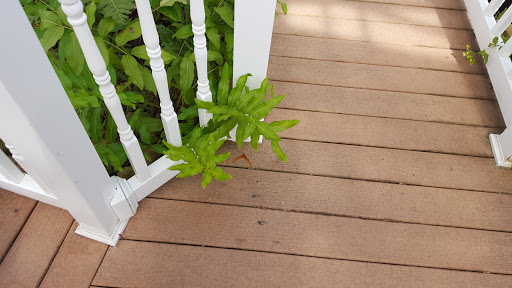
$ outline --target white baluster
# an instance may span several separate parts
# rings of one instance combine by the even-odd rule
[[[487,16],[494,16],[494,15],[504,2],[506,0],[492,0],[485,9],[484,11],[484,15]]]
[[[121,141],[131,164],[137,176],[141,182],[148,180],[151,176],[138,141],[126,119],[120,100],[112,83],[104,61],[87,24],[87,18],[83,10],[83,3],[79,0],[59,0],[62,6],[63,11],[67,16],[68,22],[72,25],[85,57],[88,66],[93,75],[96,82],[99,86],[100,93],[117,126]]]
[[[0,151],[0,175],[2,175],[7,179],[15,183],[20,183],[24,176],[24,174],[9,158],[1,149]]]
[[[146,46],[147,53],[150,58],[150,63],[154,80],[156,85],[161,104],[161,116],[167,141],[175,147],[180,147],[182,143],[177,116],[174,110],[173,104],[171,100],[168,86],[167,75],[161,55],[161,48],[159,44],[159,36],[155,24],[149,0],[135,0],[141,27],[143,40]]]
[[[495,36],[501,36],[501,35],[511,23],[512,21],[512,9],[507,9],[507,10],[498,21],[491,30],[492,35]]]
[[[205,32],[206,32],[205,23],[205,12],[203,0],[190,0],[190,14],[192,22],[192,28],[194,35],[194,51],[198,76],[197,94],[196,95],[198,99],[208,102],[212,102],[212,94],[210,90],[207,72],[207,52]],[[199,109],[199,120],[201,126],[205,126],[212,117],[213,114],[207,113],[205,109]]]

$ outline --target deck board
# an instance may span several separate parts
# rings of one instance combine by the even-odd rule
[[[280,34],[298,35],[325,38],[350,40],[372,42],[398,44],[403,45],[466,50],[466,45],[477,47],[473,32],[468,30],[447,29],[435,27],[419,26],[378,22],[363,21],[339,19],[294,15],[286,15],[286,17],[278,17],[275,22],[274,28],[274,32]]]
[[[384,91],[349,88],[276,81],[270,81],[275,87],[276,93],[286,95],[285,99],[277,107],[293,109],[354,115],[369,116],[446,123],[505,128],[498,105],[496,101],[450,97]]]
[[[330,258],[440,268],[512,274],[512,262],[507,260],[500,261],[496,259],[510,259],[512,255],[512,233],[507,233],[401,223],[396,223],[340,217],[268,210],[262,209],[155,199],[145,199],[139,203],[138,213],[131,219],[123,236],[129,239],[160,242],[200,245]]]
[[[43,288],[62,287],[69,287],[78,288],[83,287],[87,288],[91,283],[104,256],[107,250],[108,245],[80,236],[75,233],[78,224],[75,222],[67,234],[66,237],[39,287]],[[68,276],[73,275],[73,277]]]
[[[32,213],[15,241],[0,265],[0,287],[36,287],[40,282],[44,276],[73,221],[73,219],[67,211],[39,202]]]
[[[213,248],[127,241],[122,240],[115,251],[110,249],[95,278],[93,285],[132,287],[469,287],[508,287],[511,280],[510,276],[398,266],[314,258],[287,255]],[[133,262],[132,259],[141,259]]]
[[[212,182],[206,190],[201,189],[201,178],[197,176],[184,179],[173,179],[149,196],[159,198],[260,208],[321,214],[425,224],[512,232],[512,196],[507,194],[487,193],[477,193],[469,191],[365,181],[277,172],[225,167],[225,171],[233,176],[233,181]]]
[[[300,119],[300,124],[291,129],[281,132],[281,137],[293,139],[337,143],[418,151],[438,152],[442,153],[475,156],[492,157],[492,152],[487,137],[490,133],[501,134],[502,128],[489,128],[405,120],[325,113],[284,109],[277,109],[266,119],[270,122],[289,119]]]
[[[441,9],[434,9],[416,6],[396,5],[390,5],[383,3],[355,1],[325,0],[310,1],[308,0],[287,0],[288,15],[299,15],[355,20],[394,23],[425,26],[464,29],[472,29],[464,11]]]
[[[272,80],[343,87],[425,94],[492,100],[496,99],[489,80],[486,76],[480,75],[418,69],[349,63],[270,56],[268,77]]]
[[[402,5],[413,6],[425,7],[438,8],[450,9],[459,10],[466,10],[464,0],[357,0],[355,1],[368,2],[372,2],[390,4]]]
[[[37,201],[28,198],[0,189],[0,263],[1,263],[18,234],[29,217],[36,204]]]
[[[270,55],[321,60],[343,62],[369,64],[387,66],[425,69],[480,74],[487,74],[481,57],[474,57],[475,64],[470,65],[462,55],[463,51],[455,50],[401,45],[395,44],[353,41],[299,36],[295,35],[275,34],[273,38]]]

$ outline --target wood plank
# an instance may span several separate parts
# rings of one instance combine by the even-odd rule
[[[478,47],[473,32],[468,30],[461,30],[432,27],[364,21],[337,19],[295,15],[288,15],[284,17],[275,18],[274,33],[296,35],[309,36],[313,37],[373,42],[388,43],[405,45],[466,50],[466,45],[470,45],[473,47]]]
[[[32,213],[19,235],[4,259],[0,266],[0,287],[36,287],[41,281],[72,223],[73,219],[67,211],[39,202]]]
[[[110,249],[94,281],[95,285],[127,287],[469,287],[510,287],[511,276],[409,267],[355,262],[246,251],[229,250],[225,249],[127,241],[120,241],[117,251]]]
[[[474,58],[476,62],[474,65],[470,65],[462,55],[462,51],[455,50],[412,46],[382,43],[352,41],[333,39],[318,38],[280,34],[274,34],[273,36],[270,54],[274,56],[282,56],[320,60],[368,64],[387,66],[415,68],[460,72],[479,74],[486,74],[482,58],[478,56]]]
[[[469,191],[384,183],[305,175],[225,167],[225,171],[234,177],[230,181],[212,181],[206,189],[201,189],[201,176],[182,179],[174,178],[149,196],[169,199],[257,207],[290,211],[297,211],[345,216],[459,227],[505,231],[512,232],[512,197],[506,194],[488,193],[480,193]]]
[[[495,96],[488,78],[483,75],[467,74],[452,72],[395,67],[325,61],[271,56],[269,63],[268,78],[273,80],[344,87],[414,93],[482,99],[495,100]]]
[[[462,10],[466,10],[465,5],[463,0],[357,0],[355,1],[370,2],[374,2],[391,4],[404,5],[440,8],[451,9]]]
[[[234,143],[226,143],[219,153],[231,151],[231,156],[223,164],[235,167],[248,167],[247,163],[241,160],[233,164],[231,160],[243,153],[251,160],[254,168],[268,170],[336,177],[407,184],[424,186],[504,193],[512,193],[512,171],[496,167],[494,159],[475,157],[400,150],[326,143],[292,140],[285,140],[280,143],[283,150],[288,156],[288,163],[281,162],[271,151],[269,142],[264,142],[256,153],[249,145],[244,145],[243,149],[239,151]]]
[[[37,202],[36,201],[2,189],[0,189],[0,263],[4,257],[21,230],[26,221],[29,217]]]
[[[43,280],[40,286],[41,288],[46,287],[50,288],[55,287],[89,287],[108,248],[108,245],[80,236],[74,232],[79,225],[75,222],[72,226]]]
[[[427,95],[406,93],[338,87],[287,82],[271,81],[279,95],[283,94],[288,96],[277,106],[284,108],[336,113],[394,118],[447,123],[506,128],[496,101]]]
[[[394,119],[360,116],[281,109],[277,109],[265,119],[270,122],[291,119],[300,119],[301,123],[293,128],[282,132],[280,136],[285,138],[367,146],[391,148],[420,151],[436,152],[463,155],[489,157],[493,156],[489,141],[488,135],[492,133],[501,133],[502,129],[496,128],[477,127],[439,123]]]
[[[137,214],[130,221],[124,235],[127,239],[211,246],[280,253],[372,262],[476,271],[503,273],[512,273],[512,262],[508,260],[512,255],[512,234],[508,233],[388,222],[340,217],[231,206],[147,198],[141,201]]]
[[[391,5],[384,3],[353,1],[325,0],[310,1],[306,0],[288,0],[287,2],[289,15],[298,15],[322,17],[379,22],[426,26],[449,28],[467,29],[471,29],[466,13],[462,11],[442,9],[435,9],[415,6],[395,5]]]

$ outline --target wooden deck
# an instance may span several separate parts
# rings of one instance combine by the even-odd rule
[[[256,154],[248,146],[240,150],[233,144],[225,148],[235,157],[245,153],[255,166],[251,170],[243,160],[233,163],[228,159],[226,169],[235,178],[226,182],[215,182],[203,192],[199,178],[174,179],[142,201],[116,249],[73,234],[76,224],[66,211],[0,190],[0,287],[384,287],[512,287],[512,171],[496,168],[488,139],[488,133],[500,133],[505,127],[483,64],[468,65],[461,56],[466,44],[477,46],[461,0],[287,0],[290,14],[276,19],[269,69],[269,75],[277,93],[289,95],[269,118],[273,120],[292,118],[303,122],[284,133],[282,147],[288,155],[289,164],[279,162],[266,142]]]

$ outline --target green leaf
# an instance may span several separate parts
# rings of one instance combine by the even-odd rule
[[[181,112],[178,116],[178,120],[182,120],[195,119],[197,116],[198,118],[198,107],[195,105],[191,106],[190,106],[187,108],[181,107]]]
[[[54,64],[53,65],[54,71],[55,71],[61,83],[66,90],[70,90],[73,88],[71,80],[67,77],[66,73],[60,69]]]
[[[156,95],[157,95],[157,88],[151,71],[144,67],[141,67],[141,69],[143,76],[144,82],[144,86],[146,90],[150,91]]]
[[[90,1],[92,2],[85,8],[85,13],[87,17],[87,21],[89,28],[93,28],[92,27],[95,21],[95,17],[96,5],[94,1]]]
[[[167,150],[162,145],[158,144],[155,144],[151,145],[151,150],[152,150],[156,153],[163,155],[164,155]]]
[[[129,55],[123,55],[121,61],[124,68],[126,74],[130,76],[130,78],[137,87],[142,90],[144,87],[144,78],[139,64],[133,56]]]
[[[249,117],[250,121],[256,125],[256,128],[259,133],[265,138],[269,140],[280,141],[281,141],[280,137],[278,136],[268,124],[263,121],[258,121],[253,119],[255,118]]]
[[[107,112],[107,116],[105,134],[105,138],[109,143],[113,143],[119,138],[117,130],[117,127],[113,118],[109,112]]]
[[[90,130],[90,136],[93,142],[97,143],[102,139],[103,135],[103,128],[101,114],[101,107],[97,107],[92,109],[91,118],[90,125],[91,123]]]
[[[208,169],[205,169],[203,172],[202,188],[205,189],[209,183],[210,183],[212,179],[212,175]]]
[[[58,16],[62,23],[63,23],[67,26],[71,26],[68,21],[67,18],[67,16],[63,11],[61,7],[58,7],[57,12]]]
[[[233,9],[228,6],[225,5],[225,4],[221,7],[215,7],[214,10],[225,22],[228,25],[232,28],[234,28],[234,13]]]
[[[217,100],[220,105],[226,105],[228,102],[228,98],[230,87],[231,71],[232,71],[230,66],[228,62],[226,62],[222,67],[220,72],[221,76],[218,86],[217,96]]]
[[[118,46],[122,46],[128,42],[137,39],[141,36],[141,29],[139,21],[136,21],[128,26],[123,30],[116,34],[115,41]]]
[[[46,29],[51,27],[60,26],[62,25],[62,23],[58,15],[58,14],[55,13],[51,11],[45,10],[46,11],[41,11],[39,15],[40,17],[40,26],[38,26],[42,29]]]
[[[140,121],[141,125],[143,124],[147,127],[149,132],[158,132],[162,130],[163,128],[162,120],[159,118],[145,117],[141,117],[139,121]]]
[[[194,35],[192,31],[192,24],[182,25],[173,35],[173,38],[182,39],[186,39],[193,36]]]
[[[73,31],[70,35],[70,43],[67,52],[66,58],[75,75],[79,75],[82,71],[84,66],[85,59],[78,41],[74,32]]]
[[[99,0],[98,5],[98,10],[103,14],[104,18],[112,18],[118,26],[124,25],[128,22],[130,13],[131,15],[133,4],[133,0]]]
[[[142,123],[139,128],[138,133],[139,131],[139,135],[142,141],[147,144],[151,144],[151,134],[149,131],[148,126],[143,123]]]
[[[106,65],[110,64],[109,63],[109,54],[108,50],[104,41],[101,37],[95,36],[97,37],[94,37],[96,43],[102,56],[104,60]]]
[[[172,7],[162,7],[158,9],[158,12],[162,13],[165,16],[173,21],[178,22],[182,22],[182,9],[181,7],[177,5],[173,5]]]
[[[206,36],[208,39],[213,45],[217,50],[220,50],[220,37],[218,29],[214,27],[212,27],[206,29]]]
[[[271,148],[274,153],[275,153],[278,158],[285,162],[287,162],[287,158],[286,154],[282,151],[279,145],[278,141],[271,141]]]
[[[111,152],[116,155],[116,156],[121,164],[121,165],[125,163],[128,159],[128,158],[125,151],[123,147],[120,143],[110,143],[108,147]]]
[[[133,128],[131,129],[136,129],[138,128],[140,123],[139,121],[140,117],[141,109],[137,109],[130,117],[128,120],[128,124]]]
[[[207,102],[197,99],[195,99],[195,101],[197,105],[198,108],[205,109],[211,109],[216,106],[215,105],[215,104],[211,102]]]
[[[215,166],[209,169],[211,174],[213,177],[214,178],[219,181],[227,180],[232,178],[232,176],[226,173],[220,168]]]
[[[237,123],[236,119],[232,118],[228,120],[227,120],[220,125],[220,126],[215,133],[215,139],[219,139],[224,137],[228,135],[231,130],[235,127]]]
[[[237,81],[236,87],[231,90],[231,91],[228,98],[228,105],[229,107],[233,107],[237,100],[242,94],[243,93],[248,76],[251,76],[251,74],[246,74],[244,75],[239,77]]]
[[[105,37],[113,30],[115,23],[111,18],[104,18],[100,20],[98,26],[98,34],[102,37],[104,38]]]
[[[76,93],[70,90],[66,90],[66,92],[74,108],[91,107],[100,107],[97,97],[83,90],[76,92]]]
[[[261,134],[256,131],[254,131],[251,135],[251,141],[250,143],[252,148],[256,151],[257,151],[260,137]]]
[[[271,98],[252,110],[253,111],[249,111],[249,114],[253,117],[257,119],[261,119],[267,116],[270,112],[278,103],[284,99],[285,95],[281,95],[281,96]]]
[[[296,125],[301,121],[298,120],[284,120],[280,121],[275,121],[271,123],[270,124],[270,125],[275,133],[280,132],[290,128]]]
[[[243,142],[244,142],[246,138],[244,138],[245,130],[247,126],[248,122],[244,119],[243,119],[238,122],[238,125],[236,129],[236,142],[239,148],[240,147],[241,149]]]
[[[287,4],[281,1],[277,0],[277,4],[278,3],[280,4],[284,14],[287,15]]]
[[[95,142],[94,147],[101,160],[105,166],[108,166],[108,156],[107,158],[108,153],[106,145],[102,143],[96,143]]]
[[[225,40],[224,38],[226,45],[225,49],[226,54],[231,54],[232,56],[234,44],[234,33],[228,33],[226,34],[225,35]]]
[[[47,29],[40,40],[41,43],[45,52],[47,52],[50,48],[54,47],[59,39],[63,36],[65,27],[54,26]]]
[[[144,98],[142,95],[129,91],[124,91],[126,92],[118,93],[118,94],[122,104],[127,106],[131,106],[135,111],[136,107],[135,103],[144,103]]]
[[[78,114],[79,112],[79,117],[82,124],[88,135],[90,135],[90,108],[83,108],[81,109],[77,109]]]
[[[195,70],[194,63],[187,57],[186,57],[181,61],[180,68],[180,76],[179,85],[182,92],[183,93],[190,89],[193,83],[194,77],[194,68]]]
[[[179,2],[183,4],[187,4],[187,0],[161,0],[160,5],[162,7],[168,6],[172,6],[177,2]]]
[[[215,62],[219,65],[222,65],[224,61],[224,59],[221,53],[217,51],[213,50],[209,50],[207,53],[207,61],[217,61]]]
[[[65,31],[65,32],[62,38],[59,40],[58,51],[59,60],[63,60],[66,58],[68,49],[70,45],[71,37],[72,36],[70,31]]]

